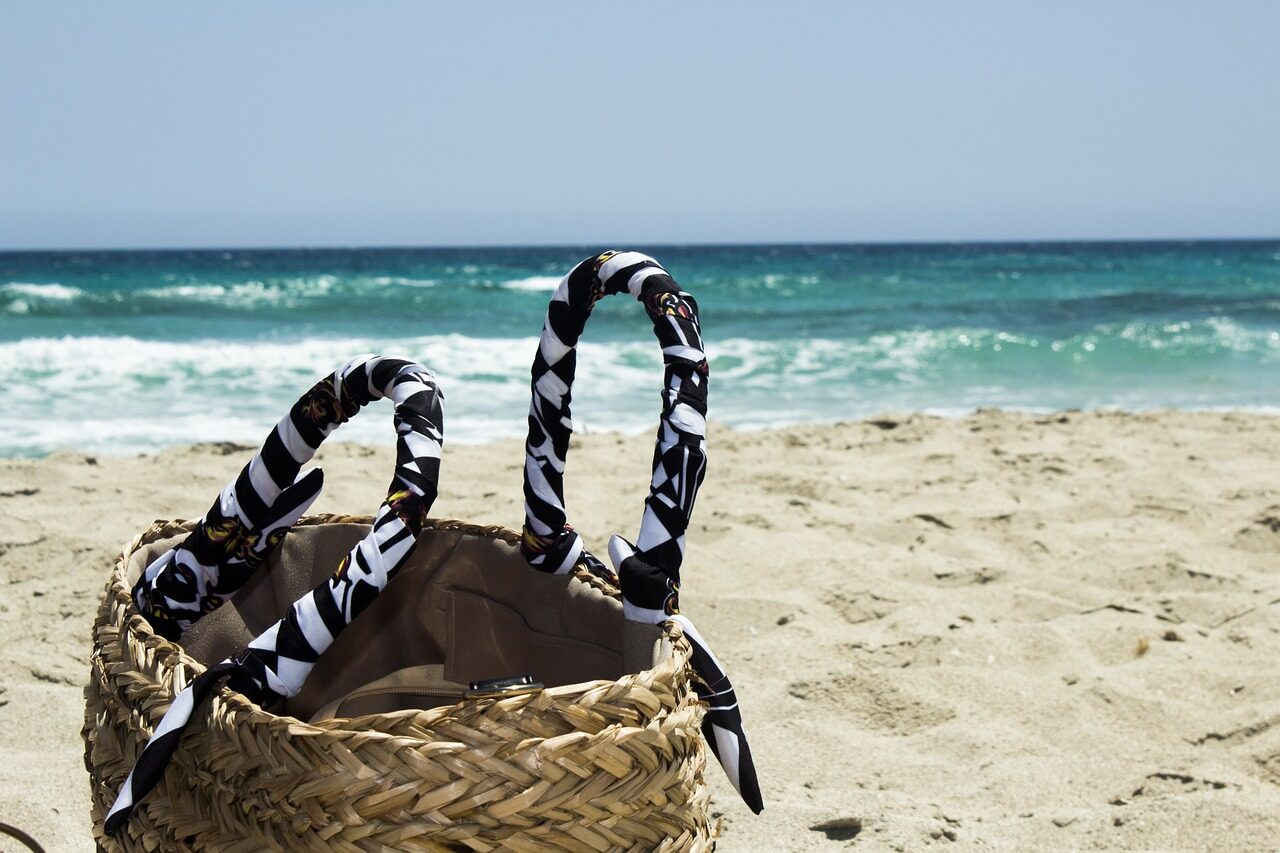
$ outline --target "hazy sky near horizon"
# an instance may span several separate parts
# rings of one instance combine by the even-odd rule
[[[0,248],[663,243],[1231,237],[1280,235],[1280,2],[1012,2],[582,3],[260,2],[112,4],[0,0]]]

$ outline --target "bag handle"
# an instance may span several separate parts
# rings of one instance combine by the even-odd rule
[[[309,459],[326,436],[370,401],[387,396],[394,401],[397,454],[394,477],[368,534],[342,559],[333,576],[297,600],[283,617],[253,640],[243,651],[198,675],[178,694],[137,759],[103,825],[112,834],[125,825],[135,804],[159,782],[189,719],[223,677],[229,678],[229,686],[262,705],[297,694],[320,656],[346,627],[378,596],[411,555],[437,492],[443,435],[442,394],[431,371],[421,365],[401,359],[361,356],[347,363],[304,395],[276,428],[237,480],[224,491],[214,509],[225,511],[253,505],[254,498],[266,505],[267,479],[278,485],[277,470],[293,478],[297,471],[279,455],[284,451],[298,466]],[[168,564],[176,575],[182,563]]]
[[[529,564],[545,572],[566,573],[577,563],[621,586],[626,632],[639,624],[641,637],[656,635],[657,625],[669,619],[680,624],[692,650],[691,664],[699,679],[694,688],[709,708],[702,725],[703,737],[748,806],[757,813],[764,808],[756,771],[734,690],[725,670],[691,622],[679,614],[680,573],[688,524],[706,469],[706,428],[708,367],[702,341],[697,303],[655,259],[637,252],[608,251],[579,263],[561,281],[550,302],[531,373],[531,399],[524,474],[525,520],[521,549]],[[649,492],[635,545],[615,534],[608,544],[615,575],[585,549],[578,533],[567,523],[563,492],[563,477],[572,425],[570,402],[576,367],[576,347],[594,304],[605,296],[626,292],[643,303],[663,352],[664,384]]]
[[[202,617],[233,596],[247,581],[320,494],[324,473],[316,468],[299,478],[300,467],[311,460],[322,442],[366,404],[382,397],[393,384],[415,375],[427,377],[434,389],[434,377],[426,368],[408,361],[367,355],[350,360],[301,396],[266,438],[260,449],[220,494],[192,532],[177,547],[166,552],[147,566],[133,589],[133,598],[155,632],[174,642]],[[429,472],[401,471],[396,476],[410,479],[434,500],[439,460]],[[415,410],[416,402],[397,412],[397,432],[414,433],[414,423],[429,415]]]
[[[653,612],[656,622],[678,612],[679,573],[684,553],[685,533],[706,468],[705,442],[708,371],[701,335],[697,303],[654,258],[637,252],[608,251],[579,263],[560,283],[550,302],[531,373],[531,400],[524,475],[525,519],[521,550],[530,564],[544,572],[565,573],[581,560],[596,574],[612,575],[584,546],[577,532],[567,523],[563,494],[563,475],[572,428],[570,402],[576,367],[576,347],[594,304],[605,296],[626,292],[643,304],[662,350],[665,368],[662,406],[653,459],[653,475],[636,543],[637,556],[656,571],[642,583],[623,590],[625,604]]]

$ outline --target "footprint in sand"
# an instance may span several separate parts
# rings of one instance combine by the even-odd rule
[[[788,693],[793,697],[822,706],[839,714],[861,728],[878,730],[895,735],[910,735],[946,722],[956,716],[954,710],[922,700],[895,686],[892,680],[875,671],[861,669],[851,672],[832,673],[826,678],[793,682],[788,687]]]
[[[954,570],[947,569],[935,570],[933,574],[935,583],[942,587],[957,587],[973,585],[985,585],[1001,579],[1005,576],[1004,570],[986,566],[982,567]]]
[[[1132,592],[1205,591],[1213,591],[1239,587],[1239,581],[1233,578],[1195,568],[1187,564],[1181,557],[1174,556],[1165,561],[1143,564],[1126,570],[1118,574],[1112,568],[1110,578],[1121,589]],[[1098,582],[1106,581],[1106,574],[1098,572]]]
[[[1272,505],[1238,531],[1234,538],[1235,547],[1250,551],[1273,552],[1280,549],[1280,506]]]
[[[1209,744],[1223,746],[1234,746],[1257,737],[1280,725],[1280,715],[1275,715],[1264,719],[1229,728],[1224,731],[1211,731],[1196,739],[1187,741],[1193,745],[1198,746]]]
[[[842,647],[842,652],[848,656],[875,666],[890,668],[925,667],[940,666],[942,661],[941,637],[934,635],[927,635],[915,639],[874,647],[870,647],[859,644],[851,644]]]
[[[823,598],[823,603],[835,610],[847,623],[856,624],[882,619],[897,609],[897,601],[869,591],[860,591],[854,592],[836,591],[830,593]]]
[[[1144,781],[1126,797],[1117,797],[1111,800],[1112,804],[1123,804],[1128,800],[1143,798],[1158,798],[1183,795],[1208,790],[1221,790],[1229,787],[1228,783],[1202,778],[1198,778],[1178,772],[1156,772],[1146,776]]]
[[[1267,754],[1255,756],[1256,761],[1264,778],[1271,783],[1276,785],[1280,785],[1280,750]]]
[[[800,498],[810,500],[824,501],[829,499],[829,488],[821,483],[810,478],[793,477],[784,475],[773,475],[761,488],[765,493],[782,495],[792,498]]]

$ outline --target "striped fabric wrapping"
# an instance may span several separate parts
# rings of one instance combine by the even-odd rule
[[[372,356],[358,357],[312,387],[277,424],[252,459],[225,488],[192,533],[176,547],[156,558],[143,572],[133,591],[135,602],[159,635],[175,641],[206,613],[214,610],[238,591],[319,495],[324,478],[319,468],[298,479],[301,466],[310,461],[325,438],[372,398],[369,389],[346,383],[345,376],[368,371]],[[410,363],[385,359],[386,368]]]
[[[397,455],[394,477],[369,533],[344,557],[333,576],[293,604],[285,616],[253,640],[243,651],[200,674],[179,693],[137,760],[105,820],[104,829],[111,834],[124,827],[135,804],[158,783],[191,716],[225,676],[229,686],[263,706],[298,693],[319,657],[333,641],[387,586],[412,553],[429,510],[436,497],[443,436],[442,395],[430,370],[406,360],[365,356],[349,362],[306,394],[270,436],[263,448],[229,490],[233,508],[262,499],[262,490],[240,491],[243,485],[257,486],[253,473],[277,447],[300,435],[311,456],[326,435],[370,401],[388,396],[395,404]],[[252,492],[250,501],[238,502]],[[304,453],[290,454],[295,461]]]
[[[665,368],[662,412],[654,458],[654,473],[636,545],[647,562],[662,567],[677,588],[683,555],[685,531],[705,469],[705,422],[707,391],[707,366],[702,344],[696,303],[653,258],[639,253],[610,251],[581,262],[561,281],[550,302],[533,366],[524,484],[526,518],[522,549],[530,564],[544,571],[563,573],[583,559],[595,570],[602,564],[586,552],[577,533],[567,524],[563,495],[563,472],[572,429],[571,390],[576,370],[576,346],[595,303],[604,296],[627,292],[644,304],[663,352]]]
[[[695,682],[695,689],[699,696],[709,707],[702,723],[702,732],[706,742],[747,805],[757,814],[764,809],[757,775],[734,689],[722,665],[691,621],[686,616],[676,615],[671,618],[682,625],[692,650],[691,666],[698,673],[700,682]]]
[[[698,693],[710,705],[703,734],[732,782],[753,812],[764,808],[757,777],[733,688],[725,671],[691,623],[679,614],[680,570],[684,555],[686,533],[698,490],[706,474],[706,421],[709,372],[702,340],[697,303],[654,258],[637,252],[608,251],[579,263],[562,279],[550,302],[531,372],[531,396],[524,477],[525,521],[521,549],[529,564],[545,572],[564,573],[580,562],[599,575],[611,572],[586,550],[578,533],[567,522],[562,480],[572,427],[571,393],[576,371],[577,345],[595,303],[605,296],[627,292],[644,305],[664,355],[664,388],[649,491],[635,544],[615,535],[609,542],[609,556],[623,595],[624,617],[630,621],[655,624],[672,617],[682,620],[694,649],[693,666],[706,688]]]

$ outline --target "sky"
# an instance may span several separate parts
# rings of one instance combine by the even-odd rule
[[[948,2],[521,3],[135,2],[124,4],[0,1],[0,249],[285,246],[826,242],[1276,237],[1280,231],[1280,2]]]

